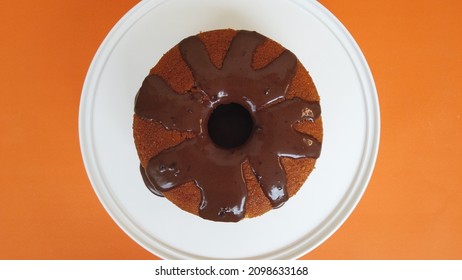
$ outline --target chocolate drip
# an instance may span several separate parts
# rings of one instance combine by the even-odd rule
[[[200,121],[194,117],[200,115],[205,115],[211,107],[209,103],[202,100],[203,97],[200,92],[197,92],[189,94],[179,95],[169,87],[165,81],[160,77],[156,75],[149,75],[144,81],[136,97],[135,113],[144,119],[155,120],[161,123],[168,129],[173,129],[177,128],[183,131],[200,132]]]
[[[247,190],[243,177],[241,168],[241,164],[246,157],[242,150],[238,152],[219,148],[214,145],[207,137],[199,137],[183,142],[174,148],[166,150],[149,161],[146,174],[156,185],[159,190],[165,191],[187,182],[194,181],[201,191],[201,204],[199,208],[199,213],[201,217],[212,220],[238,221],[243,218],[245,212],[244,207]]]
[[[319,158],[321,147],[321,143],[312,137],[301,133],[293,129],[292,125],[298,121],[305,119],[311,120],[309,116],[304,116],[303,112],[307,109],[312,111],[316,118],[319,117],[320,109],[319,104],[306,102],[296,98],[275,105],[256,112],[257,128],[253,136],[253,141],[251,149],[248,153],[249,160],[255,174],[258,178],[263,191],[270,201],[274,208],[280,207],[288,198],[286,190],[286,176],[280,161],[280,157],[300,158],[304,157]]]
[[[140,163],[140,172],[142,176],[142,178],[147,188],[154,194],[161,197],[164,197],[163,193],[161,191],[156,188],[156,186],[151,183],[146,174],[146,172],[142,165]]]
[[[265,41],[265,37],[255,32],[239,31],[233,39],[226,55],[221,69],[217,69],[211,62],[206,49],[201,40],[194,36],[184,39],[179,45],[181,55],[191,70],[196,83],[194,93],[184,95],[176,93],[159,77],[155,75],[147,76],[136,98],[135,113],[144,118],[162,123],[166,129],[175,129],[196,132],[196,137],[185,141],[151,158],[146,168],[147,181],[152,184],[151,189],[164,192],[193,180],[201,192],[200,216],[209,220],[233,222],[242,219],[245,215],[245,206],[247,191],[242,171],[243,161],[248,160],[264,192],[274,208],[281,206],[288,198],[286,187],[286,176],[280,161],[280,157],[301,158],[307,157],[316,158],[320,156],[321,144],[315,138],[297,131],[292,126],[301,120],[313,121],[319,117],[321,112],[319,102],[309,102],[296,98],[285,100],[286,91],[295,73],[297,61],[296,57],[287,50],[262,69],[254,70],[251,65],[255,49]],[[248,110],[253,118],[254,125],[250,137],[244,144],[237,147],[224,148],[214,143],[209,135],[207,123],[210,115],[218,105],[236,103]]]
[[[226,55],[221,69],[216,69],[209,57],[206,49],[201,40],[195,36],[189,37],[183,40],[179,45],[181,54],[191,70],[197,84],[198,88],[202,89],[209,97],[214,104],[220,99],[220,104],[230,103],[235,101],[242,102],[247,102],[254,106],[253,110],[257,110],[267,105],[283,100],[290,81],[295,73],[297,60],[294,54],[286,50],[276,59],[264,68],[257,70],[252,69],[252,60],[255,49],[265,41],[265,37],[255,32],[243,31],[239,31],[232,41]]]

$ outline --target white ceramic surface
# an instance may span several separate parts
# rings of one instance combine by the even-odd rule
[[[120,227],[144,248],[161,257],[169,259],[283,259],[296,258],[308,252],[323,242],[343,223],[357,204],[366,188],[373,169],[378,149],[380,124],[378,100],[372,76],[362,53],[349,33],[334,16],[316,1],[298,0],[152,0],[141,2],[128,12],[109,33],[96,54],[87,75],[82,94],[79,121],[81,149],[87,173],[97,195],[107,211]],[[301,190],[282,207],[257,218],[244,220],[238,223],[220,223],[208,221],[182,211],[166,200],[152,195],[143,184],[139,171],[139,163],[132,136],[132,122],[134,97],[148,71],[166,51],[186,37],[200,32],[220,28],[228,28],[254,30],[276,40],[296,54],[309,71],[320,93],[324,127],[323,151],[315,169]]]

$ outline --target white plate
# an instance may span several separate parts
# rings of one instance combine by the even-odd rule
[[[140,2],[121,19],[107,36],[95,56],[87,75],[82,94],[79,121],[81,148],[87,172],[96,193],[107,211],[120,227],[143,247],[160,257],[171,259],[283,259],[296,258],[307,253],[328,238],[345,220],[356,206],[366,188],[374,166],[379,142],[379,108],[373,79],[362,53],[348,32],[335,17],[316,1],[298,0],[233,0],[153,0]],[[322,153],[316,167],[305,186],[281,208],[257,218],[244,220],[238,223],[220,223],[208,221],[182,211],[166,200],[152,195],[144,185],[138,169],[139,163],[132,135],[132,121],[134,97],[148,71],[163,54],[182,39],[199,32],[221,28],[255,30],[277,41],[294,52],[310,72],[320,93],[325,133]]]

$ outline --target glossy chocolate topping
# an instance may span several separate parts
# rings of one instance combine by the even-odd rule
[[[179,46],[182,57],[189,67],[196,82],[194,88],[187,94],[176,93],[162,78],[156,75],[151,75],[146,78],[137,96],[134,112],[143,119],[157,121],[169,130],[189,131],[195,133],[195,137],[163,151],[149,160],[144,176],[147,187],[156,194],[160,194],[185,183],[194,181],[201,192],[200,216],[209,220],[233,222],[238,221],[245,216],[245,204],[247,196],[247,189],[243,176],[242,165],[244,161],[248,160],[262,189],[274,208],[281,206],[288,198],[286,187],[286,176],[280,161],[280,157],[301,158],[307,157],[316,158],[320,155],[321,143],[311,136],[296,131],[292,126],[299,121],[313,121],[319,117],[321,112],[319,102],[308,102],[298,98],[285,99],[286,92],[295,73],[297,62],[296,56],[287,50],[263,68],[256,70],[252,68],[252,60],[255,49],[265,41],[265,37],[255,32],[239,31],[233,39],[226,55],[221,69],[217,69],[213,64],[202,41],[196,36],[189,37],[180,42]],[[227,127],[243,134],[232,141],[225,141],[229,137]],[[228,119],[223,122],[219,119],[223,114]],[[236,129],[236,125],[243,125],[242,130]],[[224,128],[214,123],[225,123]]]

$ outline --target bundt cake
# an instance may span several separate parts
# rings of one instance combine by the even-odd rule
[[[144,80],[136,96],[134,109],[133,130],[135,144],[140,161],[140,170],[145,184],[154,194],[165,197],[183,210],[208,220],[230,222],[236,222],[244,218],[256,217],[282,205],[300,189],[314,168],[316,160],[320,155],[323,132],[319,96],[310,75],[294,54],[276,42],[256,32],[243,30],[222,29],[204,32],[186,38],[163,55]]]

